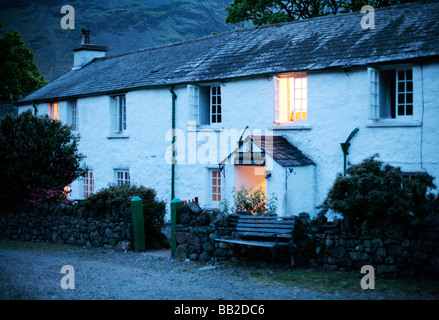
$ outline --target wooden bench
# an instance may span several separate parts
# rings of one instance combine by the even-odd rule
[[[294,217],[259,217],[255,216],[241,215],[237,219],[235,228],[231,228],[234,230],[234,239],[226,239],[216,238],[215,242],[224,243],[235,248],[239,245],[253,246],[270,248],[271,250],[273,261],[275,258],[275,249],[279,247],[288,247],[292,248],[293,244]],[[215,245],[213,257],[213,264],[215,263],[216,255],[216,245]]]

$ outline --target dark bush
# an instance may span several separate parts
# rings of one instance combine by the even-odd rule
[[[166,237],[162,232],[164,225],[164,218],[166,211],[166,202],[156,199],[156,190],[142,186],[134,186],[122,185],[120,186],[112,186],[102,189],[98,192],[90,195],[82,203],[85,209],[89,210],[102,215],[115,212],[124,212],[130,208],[130,200],[135,196],[139,196],[143,201],[144,224],[146,248],[151,249],[163,248],[168,246]]]
[[[81,161],[86,157],[78,152],[77,140],[72,138],[70,126],[63,125],[60,121],[51,120],[46,116],[34,116],[30,110],[17,116],[7,114],[0,122],[0,173],[0,210],[12,210],[26,201],[41,202],[59,202],[65,199],[64,188],[72,182],[86,173],[86,168],[81,168]]]
[[[346,176],[339,174],[326,199],[320,207],[322,215],[330,209],[341,214],[350,221],[361,223],[365,221],[375,224],[385,224],[399,222],[407,222],[425,219],[435,205],[434,198],[429,191],[437,187],[433,184],[433,177],[426,173],[420,173],[408,178],[404,176],[400,168],[386,165],[375,159],[376,155],[359,164],[351,166],[346,172]]]

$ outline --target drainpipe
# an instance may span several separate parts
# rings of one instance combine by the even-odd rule
[[[37,109],[35,101],[33,101],[32,104],[32,106],[34,110],[34,115],[36,116],[38,113],[38,109]]]
[[[294,168],[285,168],[285,197],[284,201],[285,205],[285,209],[284,211],[287,216],[288,209],[288,177],[294,172]]]
[[[177,97],[177,96],[172,85],[169,89],[172,95],[172,134],[173,138],[172,145],[172,154],[171,175],[171,199],[172,201],[175,197],[175,139],[176,141],[175,132],[175,104]]]
[[[359,128],[355,128],[351,133],[345,143],[341,143],[341,147],[344,155],[344,176],[346,176],[347,159],[348,151],[350,145],[350,141],[353,137],[359,130]]]

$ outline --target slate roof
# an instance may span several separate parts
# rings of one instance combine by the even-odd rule
[[[274,159],[277,162],[284,167],[295,167],[300,166],[315,165],[315,163],[289,142],[285,137],[281,136],[273,136],[267,140],[265,136],[251,136],[251,140]]]
[[[111,57],[98,58],[80,69],[68,71],[42,88],[22,99],[19,103],[44,101],[115,92],[124,90],[157,86],[165,86],[266,75],[271,75],[284,72],[321,70],[331,68],[361,66],[386,62],[439,56],[439,2],[427,3],[417,2],[375,10],[375,29],[362,30],[360,23],[365,14],[357,13],[341,14],[282,24],[235,31],[170,45],[147,49]]]

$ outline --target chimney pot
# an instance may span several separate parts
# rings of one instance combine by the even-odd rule
[[[88,29],[82,29],[82,39],[81,44],[90,44],[90,30]]]
[[[80,46],[75,46],[73,50],[74,52],[74,62],[73,69],[78,69],[91,61],[96,58],[100,58],[105,57],[105,53],[107,50],[105,46],[97,45],[90,43],[90,29],[82,29],[82,38]]]

